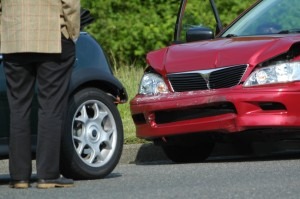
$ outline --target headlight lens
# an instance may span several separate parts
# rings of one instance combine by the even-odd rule
[[[139,89],[139,94],[152,95],[154,95],[162,93],[167,93],[169,92],[167,87],[164,81],[161,76],[158,75],[153,73],[146,73],[142,78]]]
[[[261,85],[279,83],[298,81],[300,80],[300,62],[283,62],[285,63],[280,63],[273,65],[272,65],[255,70],[248,78],[245,82],[244,85],[246,87]]]

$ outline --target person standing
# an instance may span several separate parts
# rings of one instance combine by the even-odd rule
[[[28,188],[30,185],[30,179],[32,170],[30,117],[32,100],[34,96],[35,84],[37,84],[37,93],[39,105],[38,116],[38,124],[36,156],[37,182],[37,188],[69,187],[74,186],[73,180],[65,178],[60,175],[59,166],[61,135],[63,127],[65,110],[68,99],[68,87],[75,57],[75,42],[79,35],[80,29],[80,0],[0,0],[1,12],[1,52],[3,55],[3,64],[6,77],[7,90],[10,112],[9,169],[11,178],[10,187],[15,188]]]

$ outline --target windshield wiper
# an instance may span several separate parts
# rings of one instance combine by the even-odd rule
[[[225,37],[227,38],[236,37],[239,35],[231,34],[227,34]]]
[[[300,33],[300,29],[298,28],[296,29],[282,30],[277,33],[278,34],[287,34],[296,33]]]

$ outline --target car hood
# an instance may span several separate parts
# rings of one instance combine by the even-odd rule
[[[285,35],[284,37],[280,34],[275,36],[261,37],[245,37],[225,38],[221,38],[213,40],[173,45],[169,47],[148,53],[147,58],[148,64],[159,72],[170,73],[209,69],[224,67],[245,64],[249,64],[253,66],[257,65],[257,64],[274,57],[287,51],[291,46],[293,44],[300,41],[300,35]]]

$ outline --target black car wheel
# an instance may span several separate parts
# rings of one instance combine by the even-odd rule
[[[64,176],[73,178],[74,179],[91,179],[102,178],[109,174],[116,166],[120,158],[123,147],[123,125],[117,108],[112,99],[104,92],[98,89],[93,88],[89,88],[77,92],[70,100],[68,112],[68,120],[64,136],[63,135],[62,146],[61,171]]]

